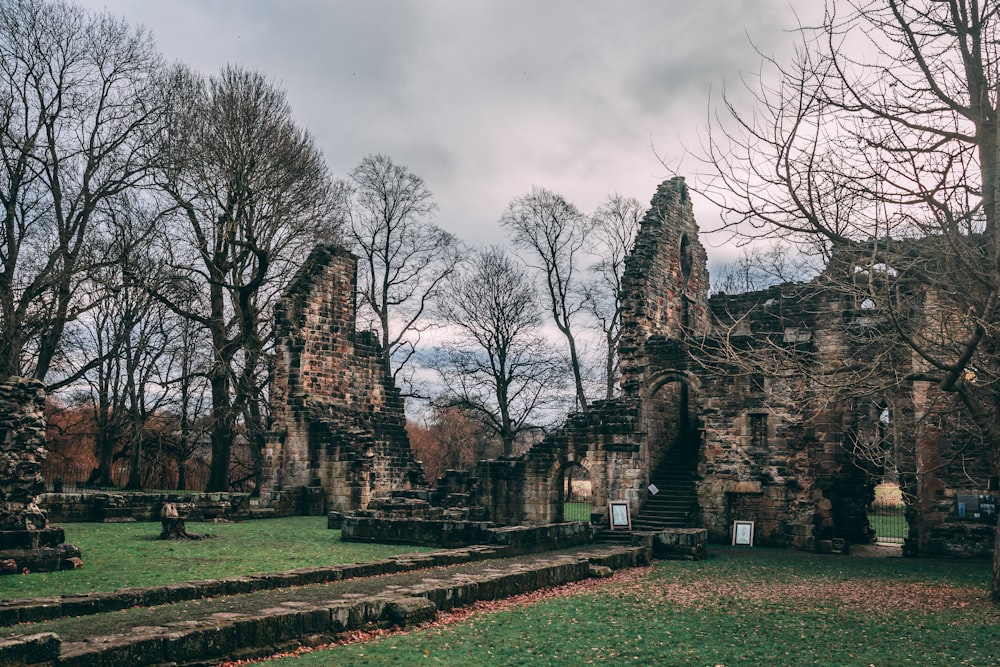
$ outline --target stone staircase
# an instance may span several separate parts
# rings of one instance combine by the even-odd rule
[[[637,514],[632,517],[632,531],[657,531],[673,528],[684,528],[691,527],[692,516],[697,506],[697,498],[695,485],[696,461],[693,457],[669,457],[652,476],[651,483],[657,487],[658,493],[649,495]],[[596,539],[601,542],[627,544],[632,542],[632,537],[629,531],[619,529],[614,531],[605,528],[598,532]]]
[[[659,489],[657,495],[650,494],[632,523],[633,530],[646,530],[653,531],[668,528],[680,528],[689,527],[690,518],[696,506],[697,500],[693,470],[686,466],[678,468],[661,468],[654,476],[651,483]]]

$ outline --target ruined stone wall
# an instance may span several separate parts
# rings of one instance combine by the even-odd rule
[[[586,413],[573,413],[564,425],[549,434],[521,458],[482,461],[473,472],[478,481],[474,491],[474,502],[488,508],[490,520],[499,523],[546,523],[561,521],[561,484],[563,473],[569,466],[580,465],[587,473],[592,486],[593,512],[606,515],[608,500],[637,499],[646,477],[645,463],[637,440],[638,404],[625,400],[595,402]]]
[[[892,389],[894,381],[885,382],[886,389],[867,398],[822,402],[822,390],[809,383],[826,370],[847,363],[885,364],[872,358],[867,341],[877,337],[886,320],[843,290],[828,288],[822,276],[810,284],[777,286],[757,293],[713,297],[711,304],[720,329],[739,320],[739,337],[749,346],[767,342],[795,351],[806,368],[783,378],[741,376],[739,369],[704,374],[706,444],[699,495],[704,521],[718,539],[732,519],[751,519],[760,522],[758,534],[774,543],[800,544],[836,537],[864,543],[871,535],[864,512],[877,483],[892,476],[894,466],[909,506],[910,536],[905,547],[908,553],[980,555],[990,552],[993,535],[984,518],[959,517],[958,499],[996,494],[989,449],[977,438],[975,426],[955,399],[920,381]],[[891,452],[895,459],[882,466],[854,443],[858,434],[883,428],[893,440]],[[896,370],[904,375],[924,362],[905,350],[879,350],[892,355]],[[754,445],[753,421],[767,423],[766,449]],[[883,409],[890,421],[878,427]],[[921,308],[925,303],[918,294],[912,303]]]
[[[586,413],[570,415],[566,422],[518,460],[486,461],[475,470],[479,479],[478,500],[491,510],[491,519],[500,522],[542,522],[559,520],[561,475],[567,466],[577,462],[588,472],[592,486],[594,513],[607,515],[607,502],[627,500],[635,513],[646,497],[651,471],[663,461],[678,436],[679,413],[690,411],[692,425],[696,420],[695,411],[676,383],[665,383],[665,369],[688,382],[686,350],[675,342],[689,333],[707,332],[710,320],[707,305],[708,279],[705,250],[699,241],[690,198],[683,179],[677,178],[663,182],[654,194],[626,266],[623,282],[623,333],[619,351],[622,362],[622,398],[592,404]]]
[[[326,490],[330,509],[345,510],[364,508],[374,495],[426,482],[420,465],[413,457],[406,432],[402,397],[382,369],[380,347],[371,332],[356,332],[356,258],[340,246],[319,246],[314,250],[275,309],[276,360],[271,392],[273,431],[269,436],[265,453],[263,496],[273,495],[283,489],[318,484]]]
[[[8,378],[0,384],[0,575],[76,568],[82,566],[80,548],[65,544],[64,530],[49,525],[47,517],[37,504],[38,496],[45,489],[40,467],[46,455],[45,444],[46,425],[45,412],[45,389],[40,381],[23,378]]]
[[[46,456],[45,443],[46,422],[44,414],[45,392],[41,382],[22,378],[12,378],[0,385],[0,530],[21,530],[37,526],[26,525],[25,509],[36,501],[37,496],[45,489],[41,473],[42,462]]]

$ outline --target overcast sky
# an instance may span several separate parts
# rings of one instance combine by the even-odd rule
[[[557,191],[588,213],[609,193],[617,191],[648,203],[657,184],[669,176],[657,153],[676,164],[685,144],[696,145],[710,106],[710,91],[738,85],[740,74],[754,72],[760,63],[751,41],[764,53],[780,55],[790,52],[796,10],[820,4],[818,0],[351,0],[90,0],[80,3],[91,9],[104,9],[152,32],[163,55],[211,74],[229,62],[264,72],[286,90],[296,118],[315,135],[335,177],[343,177],[368,153],[385,153],[425,179],[439,206],[435,222],[472,244],[504,241],[497,223],[508,201],[537,185]],[[733,256],[712,239],[704,239],[713,265]],[[703,231],[715,225],[714,212],[703,204],[695,208]]]

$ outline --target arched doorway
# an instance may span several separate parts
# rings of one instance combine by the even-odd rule
[[[700,436],[698,431],[697,402],[695,394],[697,388],[685,374],[670,372],[663,374],[652,386],[646,402],[645,429],[647,436],[649,475],[651,476],[663,467],[693,473],[697,466],[700,444]]]
[[[573,463],[566,467],[561,474],[560,485],[560,508],[562,521],[590,521],[593,509],[592,482],[586,469],[577,463]]]

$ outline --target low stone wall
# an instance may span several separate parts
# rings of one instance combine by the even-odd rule
[[[347,599],[339,598],[311,605],[291,604],[252,614],[219,613],[205,619],[134,628],[126,634],[92,638],[89,642],[61,643],[57,635],[43,634],[0,642],[0,665],[58,665],[62,667],[89,667],[93,665],[143,665],[167,663],[178,664],[267,656],[278,647],[291,648],[310,636],[326,642],[337,634],[372,625],[380,627],[407,626],[433,620],[438,611],[464,606],[483,600],[493,600],[574,582],[593,576],[601,569],[631,567],[648,564],[650,555],[648,549],[631,547],[597,549],[593,553],[557,557],[528,564],[489,569],[476,576],[459,574],[447,579],[429,580],[417,585],[377,595]]]
[[[596,530],[587,522],[571,522],[550,524],[539,526],[498,526],[490,522],[437,520],[406,518],[383,518],[353,515],[344,515],[341,521],[342,541],[402,544],[448,548],[477,544],[505,546],[512,551],[510,555],[575,546],[592,542]]]
[[[59,636],[52,633],[40,633],[6,640],[0,640],[0,664],[10,667],[18,667],[30,665],[55,665],[60,653],[61,643]]]
[[[134,492],[109,493],[105,492],[82,492],[78,493],[45,493],[40,496],[39,505],[47,514],[50,521],[59,523],[133,521],[159,521],[161,508],[166,503],[176,504],[183,517],[191,521],[201,521],[217,519],[238,520],[252,518],[259,513],[263,516],[276,516],[274,510],[251,508],[249,493],[156,493]]]
[[[226,595],[237,595],[259,591],[323,583],[406,572],[419,569],[499,558],[508,554],[501,547],[471,547],[437,552],[408,554],[371,562],[298,569],[281,573],[267,573],[221,579],[185,582],[166,586],[119,589],[115,591],[18,600],[0,600],[0,626],[4,626],[118,611],[126,608],[155,606]]]

